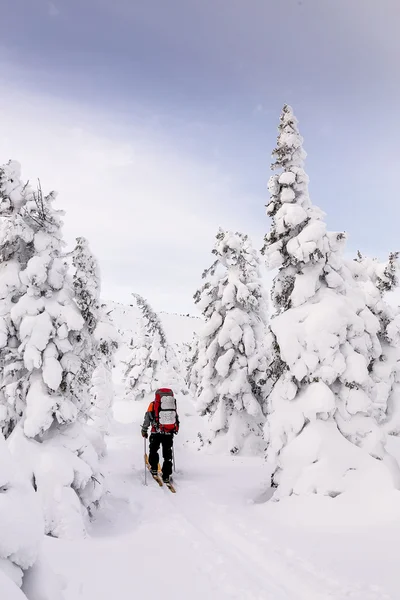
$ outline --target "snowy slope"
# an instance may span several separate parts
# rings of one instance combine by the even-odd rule
[[[205,600],[395,600],[399,598],[398,566],[400,559],[400,495],[396,492],[384,495],[372,488],[368,498],[357,496],[288,498],[278,503],[268,502],[270,473],[262,458],[212,455],[208,450],[197,451],[196,436],[204,428],[204,421],[196,415],[190,399],[184,397],[179,399],[181,430],[176,440],[176,495],[158,487],[150,478],[144,486],[143,449],[140,427],[147,401],[129,403],[118,400],[113,408],[116,421],[108,441],[108,453],[102,471],[109,476],[109,492],[105,506],[91,527],[89,539],[76,541],[46,540],[45,553],[50,565],[65,581],[65,600],[130,600],[144,597],[148,600]],[[201,324],[199,320],[171,315],[161,315],[172,342],[190,341],[194,330]],[[135,331],[136,310],[114,304],[114,320],[126,339]],[[400,440],[392,438],[390,451],[400,458]]]

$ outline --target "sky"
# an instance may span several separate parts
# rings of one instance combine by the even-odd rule
[[[58,190],[58,207],[65,209],[65,236],[71,248],[77,236],[86,236],[101,265],[104,298],[130,303],[132,291],[145,295],[157,310],[197,314],[192,297],[201,280],[201,273],[212,262],[213,239],[219,227],[247,232],[258,249],[270,225],[265,213],[271,151],[275,144],[280,111],[284,102],[293,105],[308,154],[307,164],[312,201],[326,211],[328,228],[349,233],[348,253],[362,252],[384,258],[390,250],[400,250],[399,155],[400,123],[400,5],[398,0],[129,0],[13,0],[2,4],[2,32],[0,38],[0,164],[12,158],[22,163],[23,177],[34,183],[39,177],[43,190]]]

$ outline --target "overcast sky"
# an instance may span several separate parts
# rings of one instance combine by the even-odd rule
[[[269,225],[265,212],[270,159],[282,104],[290,103],[295,109],[308,153],[307,170],[310,176],[312,200],[326,211],[329,229],[349,232],[349,251],[361,250],[382,257],[390,250],[400,249],[399,157],[400,123],[400,0],[54,0],[6,0],[1,7],[0,66],[0,163],[12,158],[21,161],[24,178],[41,179],[42,188],[59,190],[58,205],[66,210],[65,233],[70,245],[77,235],[86,235],[101,264],[104,298],[128,301],[132,290],[145,295],[158,310],[197,313],[191,301],[203,269],[209,265],[214,236],[219,226],[248,232],[258,248]]]

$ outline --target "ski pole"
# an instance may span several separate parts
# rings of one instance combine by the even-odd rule
[[[146,438],[144,438],[144,483],[146,487],[147,485],[147,473],[146,456],[147,452],[146,451]]]
[[[175,458],[174,445],[172,448],[173,467],[174,472],[176,472]]]

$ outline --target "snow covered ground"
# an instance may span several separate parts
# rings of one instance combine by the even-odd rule
[[[148,400],[137,402],[117,401],[114,406],[114,422],[107,440],[108,452],[101,469],[109,483],[103,508],[91,525],[86,539],[64,540],[46,537],[40,561],[26,578],[23,590],[29,600],[131,600],[135,598],[174,600],[399,600],[398,566],[400,559],[400,493],[371,489],[369,497],[346,493],[336,498],[316,496],[286,498],[277,503],[270,501],[269,470],[262,457],[230,456],[198,446],[206,422],[196,414],[189,395],[177,398],[182,427],[176,440],[176,495],[165,488],[160,489],[149,476],[145,487],[143,462],[144,442],[140,434],[140,427]],[[177,344],[189,341],[202,322],[198,319],[173,315],[161,315],[170,341]],[[113,318],[127,343],[136,326],[135,309],[118,305]],[[22,592],[10,581],[0,581],[7,600],[22,598]],[[391,437],[389,451],[400,459],[400,439]],[[115,371],[117,397],[123,397],[123,387],[120,383],[120,369],[118,365]],[[57,577],[64,588],[64,599],[58,595]],[[120,362],[127,350],[124,344],[117,357]]]
[[[147,402],[127,403],[120,402],[115,405],[116,422],[108,442],[109,452],[103,467],[110,475],[110,490],[106,507],[91,527],[90,538],[74,542],[46,538],[45,552],[53,570],[65,579],[65,600],[130,600],[135,597],[172,599],[311,600],[317,599],[394,600],[399,597],[398,577],[400,520],[400,495],[380,497],[377,491],[371,489],[371,498],[360,503],[358,497],[341,504],[337,499],[312,496],[300,499],[291,498],[277,503],[266,502],[268,471],[262,460],[257,458],[216,456],[197,451],[193,442],[202,426],[202,420],[195,415],[188,399],[180,399],[182,427],[176,442],[176,496],[165,488],[161,489],[150,479],[144,487],[143,444],[139,428]],[[393,439],[392,446],[400,456],[400,443]]]

